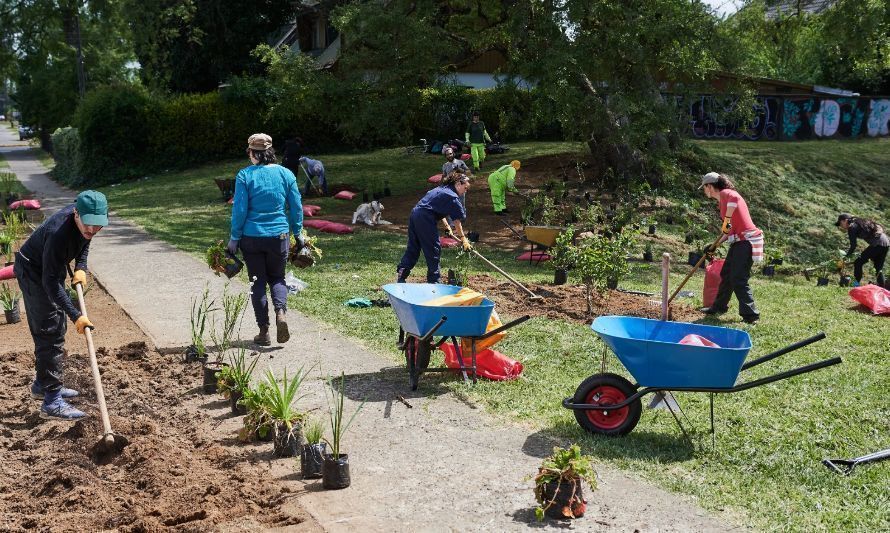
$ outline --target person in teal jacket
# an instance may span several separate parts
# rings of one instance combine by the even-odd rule
[[[465,134],[465,140],[470,146],[474,170],[477,171],[481,168],[481,164],[485,158],[485,142],[491,142],[491,138],[486,130],[485,125],[480,119],[480,114],[475,111],[472,114],[472,120],[468,125]]]
[[[305,245],[302,233],[303,215],[301,197],[295,175],[288,169],[277,164],[271,137],[260,132],[249,137],[247,152],[251,165],[241,170],[236,177],[228,250],[233,254],[240,248],[247,267],[249,277],[252,282],[251,298],[259,333],[254,339],[256,344],[266,346],[271,344],[269,329],[270,324],[266,286],[269,286],[276,315],[277,341],[282,344],[290,338],[286,318],[288,288],[284,280],[290,240],[288,230],[294,235],[300,248]]]
[[[493,206],[495,214],[501,216],[505,216],[509,211],[506,206],[506,191],[517,192],[515,185],[516,172],[520,167],[520,161],[514,160],[508,165],[504,165],[490,175],[488,179]]]

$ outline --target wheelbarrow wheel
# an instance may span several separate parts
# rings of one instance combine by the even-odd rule
[[[574,410],[575,417],[580,426],[591,433],[613,436],[625,435],[634,429],[639,421],[642,410],[641,400],[637,399],[627,406],[613,410],[586,410],[578,409]],[[613,405],[621,403],[636,392],[636,388],[626,379],[618,375],[610,373],[592,375],[582,382],[577,389],[573,399],[573,403],[580,404]]]
[[[428,368],[432,349],[430,342],[420,342],[415,336],[409,336],[405,343],[405,350],[406,362],[409,373],[409,384],[412,391],[416,390],[417,388],[420,375]]]

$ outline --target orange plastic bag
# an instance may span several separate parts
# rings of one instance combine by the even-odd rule
[[[876,315],[890,314],[890,291],[882,288],[876,285],[866,285],[851,289],[848,294],[856,301],[867,307]]]
[[[709,264],[705,269],[705,278],[702,298],[704,307],[710,307],[713,303],[716,297],[722,277],[720,273],[724,263],[725,259],[716,259]]]
[[[506,336],[506,330],[484,339],[476,341],[476,347],[477,353],[488,348],[490,348]],[[496,311],[492,311],[486,330],[488,332],[500,327],[503,325],[499,318]],[[461,338],[461,348],[463,353],[470,353],[472,340]]]
[[[487,379],[498,381],[518,379],[524,369],[522,364],[497,351],[488,349],[477,353],[477,374]],[[445,354],[445,363],[447,367],[455,369],[461,368],[453,343],[445,343],[440,348]],[[464,366],[469,366],[472,362],[471,357],[467,351],[464,360]]]

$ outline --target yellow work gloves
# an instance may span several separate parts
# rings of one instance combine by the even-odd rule
[[[78,333],[82,335],[85,333],[86,328],[95,329],[94,325],[92,323],[86,315],[81,315],[75,323],[75,327]]]
[[[731,218],[729,217],[724,217],[723,222],[723,226],[722,224],[721,230],[723,234],[729,234],[729,231],[730,233],[732,227],[731,222]]]
[[[473,248],[470,242],[465,235],[461,240],[464,252],[465,251],[469,251]]]
[[[87,280],[85,270],[77,270],[73,272],[72,283],[72,287],[78,284],[82,284],[82,285],[85,290]]]

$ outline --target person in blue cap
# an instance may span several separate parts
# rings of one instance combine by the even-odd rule
[[[441,247],[437,225],[441,221],[451,232],[446,218],[451,218],[465,250],[469,250],[471,246],[464,233],[462,222],[466,217],[466,212],[460,197],[465,195],[470,186],[470,177],[460,172],[452,172],[443,178],[441,185],[429,191],[413,208],[408,222],[408,241],[406,250],[397,267],[398,282],[402,283],[406,281],[412,269],[416,264],[422,251],[427,265],[427,283],[438,283],[440,276],[440,261]]]
[[[78,391],[63,387],[63,364],[64,340],[67,327],[66,316],[73,322],[79,334],[85,334],[86,329],[94,327],[87,316],[83,315],[68,295],[64,285],[70,262],[75,260],[75,269],[72,275],[72,285],[85,285],[89,249],[92,238],[104,227],[108,225],[108,207],[106,197],[100,192],[88,190],[78,194],[75,203],[63,208],[44,221],[23,244],[16,256],[14,270],[23,298],[29,329],[35,345],[36,378],[31,387],[31,397],[44,400],[40,412],[41,418],[70,420],[81,419],[86,414],[66,401],[79,396]]]

